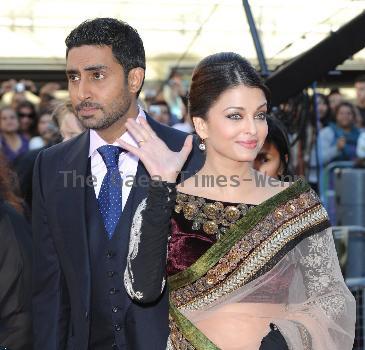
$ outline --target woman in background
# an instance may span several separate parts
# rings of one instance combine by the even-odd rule
[[[266,120],[268,125],[268,134],[265,141],[254,162],[254,169],[269,176],[283,181],[291,179],[287,178],[290,174],[289,170],[290,158],[290,148],[287,133],[284,126],[280,120],[270,115],[268,115]]]
[[[320,131],[319,136],[319,148],[323,162],[327,164],[334,161],[348,161],[355,160],[356,156],[356,150],[358,138],[360,134],[360,130],[355,126],[356,116],[356,112],[354,106],[347,102],[341,102],[337,107],[335,114],[336,123],[331,123]]]
[[[9,162],[13,162],[16,157],[27,152],[29,148],[29,142],[26,137],[19,133],[19,120],[17,115],[13,109],[9,107],[5,107],[0,110],[0,148],[2,152],[6,158]]]
[[[76,136],[85,131],[84,127],[81,124],[75,114],[70,101],[68,100],[59,104],[58,104],[53,113],[53,119],[58,127],[63,141],[66,141]]]
[[[6,160],[0,154],[0,265],[0,345],[12,350],[32,350],[31,309],[31,237],[30,226],[24,216],[24,206],[23,202],[16,194],[16,183],[15,174],[8,168]]]

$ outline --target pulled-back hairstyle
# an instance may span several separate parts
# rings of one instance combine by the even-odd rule
[[[137,31],[125,22],[111,18],[97,18],[92,20],[87,20],[71,31],[65,41],[67,47],[66,56],[67,57],[70,50],[75,47],[79,47],[85,45],[110,46],[115,59],[120,63],[124,70],[125,76],[127,77],[130,70],[139,67],[145,70],[146,66],[145,59],[145,53],[143,43]],[[138,91],[137,96],[138,97],[140,91]]]
[[[220,52],[206,57],[198,64],[193,73],[189,96],[189,114],[193,117],[199,117],[205,119],[208,111],[218,99],[220,95],[228,89],[241,85],[249,87],[261,89],[265,95],[269,107],[270,101],[270,93],[267,87],[265,86],[257,72],[248,61],[238,54],[231,52]]]

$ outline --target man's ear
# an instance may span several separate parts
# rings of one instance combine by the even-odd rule
[[[208,137],[207,127],[207,123],[203,118],[199,117],[192,117],[192,121],[197,134],[198,134],[200,138],[204,140],[205,139]]]
[[[128,87],[130,92],[136,94],[141,88],[144,80],[144,76],[145,72],[143,68],[138,67],[130,70],[128,74]]]

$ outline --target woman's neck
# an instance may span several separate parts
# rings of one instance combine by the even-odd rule
[[[21,146],[21,142],[19,134],[17,132],[13,132],[9,133],[3,132],[2,135],[6,143],[9,147],[11,149],[14,151],[17,151]]]
[[[220,176],[228,179],[233,176],[238,177],[241,179],[252,179],[252,172],[251,174],[252,167],[252,162],[239,162],[226,159],[221,161],[213,160],[207,158],[205,164],[199,172],[199,174],[204,175],[212,175],[216,177]]]
[[[246,190],[240,190],[244,188],[248,190],[253,187],[252,186],[254,182],[251,162],[240,162],[232,160],[226,158],[222,159],[210,159],[208,156],[204,165],[194,177],[194,187],[197,187],[193,191],[212,198],[219,198],[222,200],[227,199],[227,201],[236,202],[240,201],[239,193],[245,193]]]

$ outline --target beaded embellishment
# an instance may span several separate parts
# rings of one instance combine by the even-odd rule
[[[175,208],[175,212],[179,214],[181,213],[184,215],[185,219],[193,221],[192,226],[193,231],[202,229],[207,235],[215,235],[217,239],[220,239],[234,223],[245,215],[255,205],[239,204],[241,203],[236,204],[230,203],[230,205],[223,205],[224,202],[208,200],[202,197],[195,196],[182,193],[178,193],[177,196]]]

